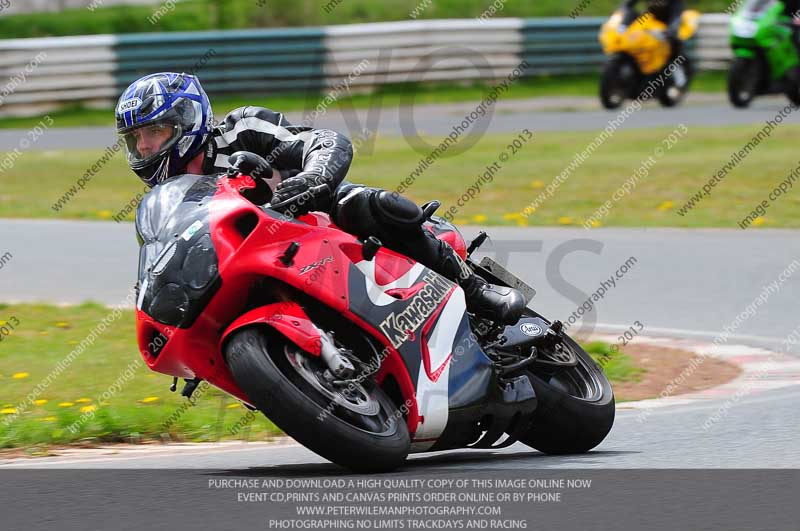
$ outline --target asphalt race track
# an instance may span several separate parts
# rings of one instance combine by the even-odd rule
[[[493,114],[489,113],[477,120],[473,130],[495,133],[514,133],[529,128],[539,131],[559,131],[602,130],[624,110],[606,111],[600,108],[596,98],[578,97],[544,98],[532,100],[499,102]],[[442,105],[416,105],[405,107],[381,107],[376,103],[374,108],[349,111],[330,110],[319,118],[313,125],[346,132],[354,138],[365,129],[389,136],[412,136],[417,132],[424,135],[446,135],[476,108],[475,104],[465,103]],[[749,109],[735,111],[722,96],[710,94],[690,94],[683,106],[666,111],[654,103],[648,103],[640,110],[632,113],[618,129],[622,130],[658,127],[673,127],[678,124],[717,127],[732,125],[764,123],[786,107],[789,101],[782,97],[766,97],[756,100]],[[113,127],[90,127],[86,128],[52,128],[32,145],[32,149],[100,149],[112,144],[117,136]],[[21,130],[0,130],[0,151],[18,148]],[[291,123],[303,124],[303,112],[286,112]],[[800,123],[800,116],[795,113],[785,118],[784,123]],[[220,120],[225,109],[216,109]]]

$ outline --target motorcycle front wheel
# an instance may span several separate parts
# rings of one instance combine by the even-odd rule
[[[370,379],[342,384],[333,383],[323,359],[308,354],[268,327],[249,327],[234,332],[225,344],[224,354],[235,381],[250,399],[251,403],[287,434],[317,454],[341,466],[360,472],[383,472],[392,470],[404,464],[410,449],[410,439],[405,419],[387,394]]]
[[[759,80],[759,71],[757,59],[752,58],[740,57],[736,57],[732,63],[729,72],[727,86],[729,100],[734,107],[739,108],[747,108],[755,97],[757,87]]]
[[[617,54],[608,59],[602,71],[600,83],[600,99],[604,108],[611,110],[619,108],[628,96],[635,81],[635,66],[627,55]]]

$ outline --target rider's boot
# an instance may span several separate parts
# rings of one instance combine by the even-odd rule
[[[518,290],[509,287],[490,284],[481,277],[475,274],[472,270],[453,249],[450,245],[443,241],[435,239],[438,249],[439,259],[433,269],[444,276],[458,283],[465,293],[467,309],[477,315],[502,324],[514,324],[519,320],[526,306],[526,302],[523,296]]]

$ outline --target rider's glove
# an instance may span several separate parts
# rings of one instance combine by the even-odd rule
[[[292,198],[300,195],[308,191],[314,183],[309,179],[304,177],[302,173],[296,176],[283,180],[276,186],[272,201],[274,203],[280,203]]]
[[[331,197],[330,193],[312,193],[312,188],[321,184],[317,175],[302,172],[297,175],[284,180],[277,185],[272,198],[271,204],[274,209],[288,213],[295,217],[312,211],[329,210]]]

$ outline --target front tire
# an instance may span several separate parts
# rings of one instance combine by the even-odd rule
[[[350,391],[354,396],[342,394],[337,398],[335,394],[336,388],[326,389],[326,380],[312,381],[317,370],[322,374],[326,368],[320,359],[305,353],[272,330],[264,327],[249,327],[234,332],[225,345],[224,354],[235,381],[247,395],[252,403],[280,428],[294,439],[321,456],[341,466],[360,472],[382,472],[392,470],[404,464],[410,449],[410,439],[405,420],[387,394],[371,380],[362,381]]]
[[[603,68],[600,83],[600,99],[603,107],[610,110],[618,109],[629,95],[632,85],[635,81],[635,66],[629,58],[622,54],[618,54],[609,58]]]
[[[610,383],[600,367],[575,341],[565,335],[563,343],[578,357],[578,365],[573,368],[564,368],[550,376],[529,371],[529,376],[539,402],[532,421],[532,428],[520,440],[525,444],[546,454],[578,454],[587,452],[601,443],[612,429],[615,416],[615,400]]]
[[[757,60],[752,58],[736,57],[733,62],[729,71],[727,87],[729,100],[734,107],[739,108],[747,108],[755,97],[760,74]]]

